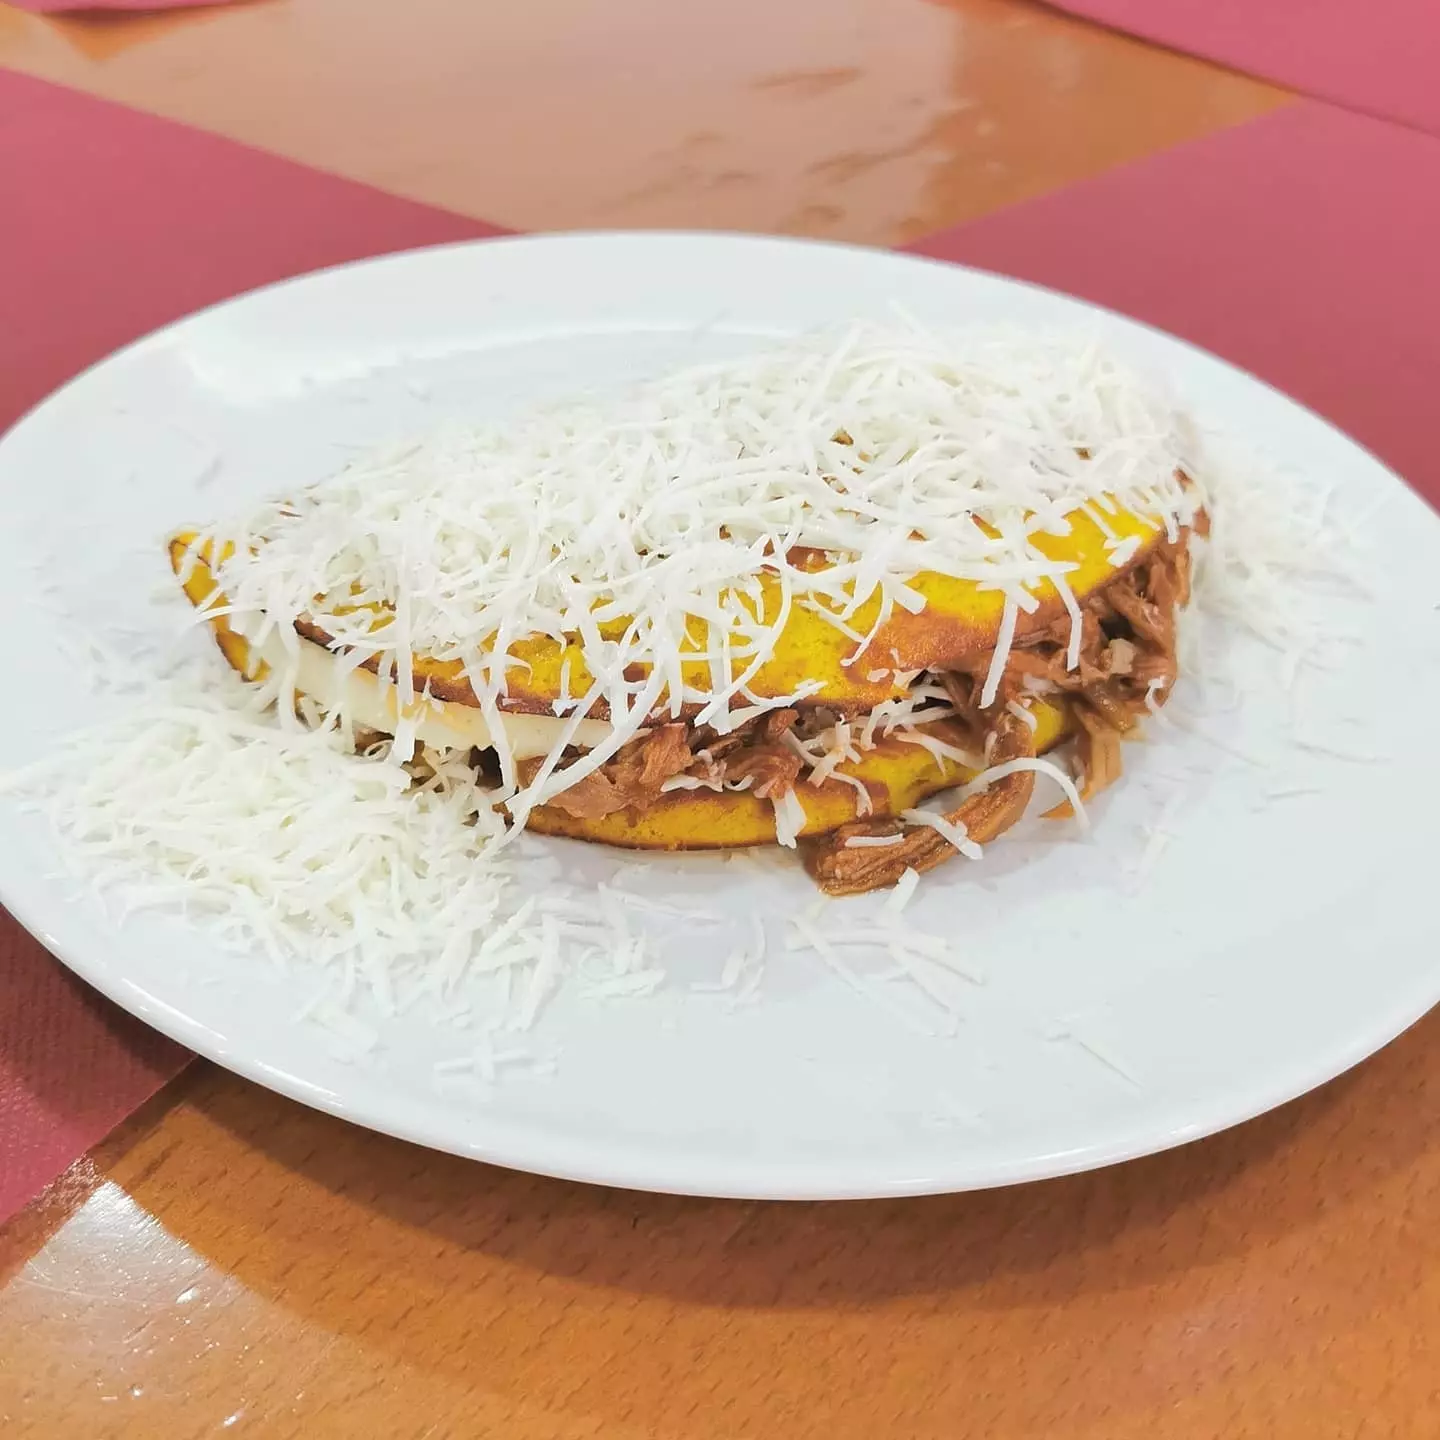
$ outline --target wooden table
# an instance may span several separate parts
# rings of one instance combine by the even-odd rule
[[[1190,1148],[1102,1173],[1001,1192],[886,1204],[776,1206],[613,1194],[484,1168],[366,1134],[197,1064],[0,1235],[0,1432],[12,1436],[270,1436],[705,1437],[1054,1437],[1061,1439],[1440,1436],[1440,1017],[1432,1017],[1357,1072],[1264,1119]],[[1007,0],[742,0],[702,7],[652,0],[278,0],[230,9],[143,18],[43,21],[0,6],[0,62],[213,130],[374,184],[517,228],[640,225],[728,226],[897,243],[1286,103],[1279,91]]]

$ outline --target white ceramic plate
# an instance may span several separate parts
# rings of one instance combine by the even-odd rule
[[[810,882],[788,860],[754,871],[701,857],[657,858],[629,882],[651,896],[702,891],[711,908],[774,920],[773,954],[758,1001],[744,1007],[690,988],[714,973],[723,944],[713,929],[669,936],[670,985],[644,1002],[601,1002],[563,994],[534,1037],[559,1055],[556,1075],[517,1073],[486,1098],[435,1088],[433,1063],[472,1042],[421,1014],[381,1024],[381,1048],[361,1064],[335,1058],[311,1027],[286,1021],[310,987],[224,955],[175,919],[141,916],[118,928],[96,905],[73,903],[43,822],[0,802],[0,898],[72,969],[130,1011],[217,1062],[306,1103],[418,1142],[524,1169],[634,1187],[734,1196],[835,1197],[956,1190],[1039,1178],[1152,1152],[1239,1122],[1327,1080],[1381,1046],[1440,998],[1440,911],[1434,904],[1433,817],[1440,809],[1432,726],[1440,707],[1440,521],[1388,471],[1325,423],[1251,378],[1175,340],[1066,298],[984,274],[879,252],[774,239],[619,234],[503,240],[406,254],[314,275],[215,307],[127,348],[55,394],[0,442],[0,600],[8,671],[0,754],[15,763],[43,754],[57,728],[110,705],[56,640],[98,625],[109,642],[174,623],[175,612],[151,599],[168,577],[157,540],[171,528],[327,473],[354,448],[430,427],[444,415],[492,416],[531,401],[754,347],[775,336],[900,305],[938,325],[985,319],[1095,327],[1141,363],[1165,371],[1191,411],[1298,467],[1346,524],[1364,512],[1379,555],[1370,603],[1334,600],[1333,623],[1364,633],[1339,671],[1306,686],[1302,740],[1273,656],[1242,666],[1244,693],[1207,721],[1209,740],[1175,730],[1127,749],[1128,779],[1098,807],[1093,841],[1037,826],[996,846],[978,868],[955,863],[925,883],[905,919],[959,937],[990,980],[969,993],[957,1035],[924,1037],[804,955],[779,951],[782,917],[812,901]],[[544,842],[569,883],[587,884],[616,870],[614,854],[563,842]],[[52,589],[38,600],[34,565],[44,560]]]

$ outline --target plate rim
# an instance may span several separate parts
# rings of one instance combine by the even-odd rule
[[[1248,369],[1210,349],[1152,323],[1076,293],[997,270],[901,248],[891,248],[829,238],[781,235],[752,231],[685,228],[629,229],[576,228],[530,232],[510,232],[403,248],[318,267],[246,289],[193,310],[150,329],[92,361],[21,412],[0,434],[0,443],[6,443],[53,402],[103,368],[189,324],[241,304],[318,278],[435,255],[492,248],[533,247],[574,243],[624,243],[649,240],[772,245],[878,257],[946,271],[959,271],[1074,304],[1173,344],[1213,362],[1295,408],[1374,463],[1413,494],[1420,494],[1411,483],[1371,448],[1301,400]]]

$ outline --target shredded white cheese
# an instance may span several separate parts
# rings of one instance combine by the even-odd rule
[[[586,892],[561,885],[540,909],[517,882],[530,861],[516,848],[498,846],[505,826],[464,755],[425,751],[422,770],[355,756],[336,729],[283,728],[257,709],[267,696],[228,676],[213,676],[213,687],[187,700],[163,698],[64,743],[51,759],[10,780],[7,789],[41,799],[79,871],[117,914],[158,908],[200,920],[223,948],[324,977],[304,1016],[330,1034],[335,1049],[356,1057],[374,1046],[352,1009],[363,997],[383,1019],[424,998],[443,1009],[473,984],[505,977],[516,982],[513,1024],[526,1029],[593,943],[594,901]],[[608,891],[616,911],[605,928],[606,954],[627,953],[638,941],[622,910],[665,911],[664,904]],[[632,991],[659,982],[664,973],[653,965],[647,978],[626,981]],[[708,917],[673,907],[688,923]]]
[[[959,853],[971,859],[981,859],[983,854],[982,846],[970,839],[963,824],[953,823],[942,814],[921,808],[912,808],[901,811],[900,818],[911,824],[928,827],[936,831]]]
[[[990,707],[994,702],[1010,656],[1017,623],[1018,609],[1016,599],[1011,595],[1007,595],[992,657],[980,698],[981,709]]]
[[[1008,701],[1006,708],[1009,713],[1026,724],[1033,734],[1039,727],[1039,721],[1032,708],[1017,701]]]
[[[249,636],[291,635],[297,618],[315,622],[348,654],[374,658],[410,704],[416,664],[423,659],[462,666],[496,746],[516,818],[591,772],[654,717],[698,705],[698,722],[722,730],[809,693],[754,689],[796,604],[857,638],[857,658],[892,613],[924,605],[909,580],[928,571],[1005,589],[1005,616],[983,702],[993,699],[1020,613],[1035,609],[1034,588],[1049,581],[1066,597],[1065,569],[1034,546],[1035,535],[1066,533],[1070,513],[1125,506],[1174,528],[1192,518],[1197,501],[1178,480],[1183,431],[1167,400],[1090,338],[986,328],[943,334],[869,323],[802,339],[748,359],[699,367],[656,380],[615,401],[588,400],[479,429],[456,429],[361,460],[338,475],[213,528],[203,537],[235,544],[218,577],[234,624]],[[568,678],[555,714],[568,716],[537,774],[519,791],[513,748],[498,722],[513,682],[526,672],[513,647],[536,636],[580,641],[593,683],[576,695]],[[612,733],[573,765],[555,763],[592,714],[607,716]],[[681,674],[683,657],[705,660],[709,683],[698,688]],[[821,570],[790,559],[797,547],[829,557]],[[875,618],[855,628],[862,607],[875,603]]]
[[[918,886],[919,874],[912,868],[907,867],[902,873],[884,902],[887,913],[898,914],[906,907]]]
[[[789,789],[782,794],[774,796],[771,801],[775,813],[776,837],[779,844],[793,849],[806,822],[806,815],[802,804],[794,789]]]
[[[986,789],[992,784],[1011,774],[1028,770],[1048,776],[1058,784],[1073,808],[1074,817],[1083,830],[1089,828],[1088,816],[1078,790],[1071,776],[1058,764],[1043,757],[1021,757],[991,766],[978,775],[959,792],[962,799]]]

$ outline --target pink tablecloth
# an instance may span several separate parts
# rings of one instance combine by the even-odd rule
[[[1440,139],[1312,101],[1173,149],[928,239],[912,247],[924,253],[1003,272],[1068,291],[1170,330],[1252,371],[1325,415],[1367,445],[1433,501],[1440,504],[1440,456],[1431,415],[1440,362]]]
[[[1186,53],[1191,53],[1371,115],[1389,118],[1440,136],[1440,5],[1434,0],[1050,0],[1057,7]]]
[[[188,8],[202,8],[231,3],[243,3],[243,0],[5,0],[12,7],[38,14],[101,12],[141,12]]]

